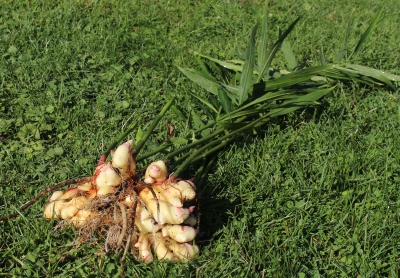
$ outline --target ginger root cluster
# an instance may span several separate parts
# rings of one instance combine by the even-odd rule
[[[197,258],[199,251],[198,246],[193,243],[198,231],[198,224],[195,185],[190,181],[168,179],[168,169],[163,161],[152,162],[148,167],[143,179],[135,178],[136,170],[135,154],[129,150],[134,141],[130,140],[119,146],[112,154],[112,161],[106,162],[105,156],[95,170],[93,176],[71,188],[64,191],[55,191],[50,198],[44,209],[44,215],[45,219],[59,218],[63,219],[62,225],[71,224],[77,228],[79,236],[78,243],[102,239],[105,241],[104,248],[105,252],[124,250],[124,257],[128,249],[140,261],[148,263],[153,261],[155,256],[160,260],[180,261]]]

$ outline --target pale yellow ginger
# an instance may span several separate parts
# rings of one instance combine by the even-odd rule
[[[51,219],[52,217],[56,218],[60,217],[63,219],[68,219],[74,216],[78,213],[78,211],[84,208],[88,201],[88,198],[84,196],[80,196],[74,198],[69,201],[66,201],[62,199],[53,201],[45,205],[44,215],[46,219]]]
[[[168,182],[158,185],[153,185],[152,188],[156,195],[158,200],[161,201],[167,202],[173,206],[178,207],[183,207],[184,202],[193,200],[196,196],[194,185],[190,182],[186,181],[179,181],[178,183],[172,182]],[[151,191],[147,187],[140,192],[140,197],[144,200],[154,199]]]
[[[54,191],[49,200],[51,202],[58,200],[59,200],[64,193],[64,191]]]
[[[79,228],[83,227],[86,223],[89,217],[94,217],[96,214],[89,210],[81,209],[83,210],[79,210],[75,215],[68,220],[76,227]]]
[[[125,179],[132,177],[135,174],[136,170],[136,163],[131,153],[130,152],[130,148],[133,143],[133,140],[129,140],[117,148],[113,155],[112,163],[112,167],[117,168],[122,177]]]
[[[165,225],[162,229],[162,235],[165,237],[169,237],[177,242],[182,243],[188,242],[193,240],[196,236],[196,231],[193,227],[189,226],[177,225]]]
[[[139,259],[144,262],[149,263],[153,261],[153,256],[150,244],[148,238],[143,234],[141,234],[136,244],[135,245],[136,248],[138,248],[139,254]]]
[[[79,184],[77,185],[77,189],[79,189],[81,191],[91,191],[89,190],[93,189],[93,185],[92,182],[85,182],[81,184]]]
[[[187,208],[181,208],[175,207],[166,202],[159,201],[159,209],[158,211],[156,199],[151,199],[149,200],[143,200],[146,204],[146,208],[150,211],[154,219],[160,224],[182,224],[189,216],[194,210],[194,206]],[[159,215],[159,220],[158,218]]]
[[[138,206],[136,210],[135,220],[135,224],[141,233],[146,234],[146,233],[155,232],[159,230],[164,226],[161,225],[156,223],[147,209],[143,208],[142,206],[138,204]]]
[[[169,247],[169,248],[179,260],[181,260],[194,259],[198,257],[199,251],[199,246],[188,243],[179,243],[175,241],[171,241]]]
[[[121,184],[122,180],[120,176],[113,168],[109,162],[98,167],[97,168],[95,174],[95,186],[97,190],[97,195],[99,196],[103,196],[114,193],[117,190],[113,187],[117,187]]]
[[[158,260],[162,260],[177,261],[179,260],[177,256],[175,255],[173,251],[168,248],[167,243],[164,238],[160,232],[156,232],[154,237],[150,236],[150,242],[151,240],[153,251],[154,249],[158,259]]]
[[[175,261],[193,259],[197,258],[199,251],[198,245],[193,245],[189,243],[179,243],[175,241],[165,237],[159,232],[153,234],[149,234],[147,235],[152,247],[156,254],[158,259],[163,260]]]
[[[44,210],[44,217],[47,219],[51,219],[52,217],[57,218],[61,216],[61,210],[69,205],[68,203],[61,200],[57,200],[46,204]]]

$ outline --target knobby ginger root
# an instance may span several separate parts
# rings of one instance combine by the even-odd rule
[[[76,227],[80,237],[76,242],[83,242],[93,240],[93,238],[105,238],[104,248],[106,252],[131,248],[131,253],[140,261],[147,263],[154,261],[154,255],[160,260],[180,261],[197,258],[199,251],[198,246],[191,243],[197,235],[198,227],[198,221],[195,215],[197,212],[195,207],[187,204],[196,200],[195,186],[192,182],[183,180],[176,182],[168,180],[168,170],[164,162],[160,160],[152,163],[148,166],[143,181],[137,180],[135,176],[136,170],[135,156],[130,150],[134,140],[130,140],[119,146],[112,154],[112,161],[106,162],[105,155],[95,170],[92,178],[64,191],[54,191],[44,209],[44,215],[45,219],[60,218]]]
[[[195,199],[196,195],[195,191],[195,186],[191,182],[187,181],[179,181],[178,183],[172,182],[167,182],[160,185],[153,185],[152,188],[156,195],[158,200],[161,201],[167,202],[171,205],[175,207],[183,207],[183,203]],[[144,200],[149,200],[154,199],[151,191],[146,188],[140,192],[140,197]]]
[[[168,174],[168,170],[164,162],[160,160],[152,163],[148,166],[146,170],[144,182],[148,183],[149,184],[153,184],[158,182],[162,182],[166,180]]]

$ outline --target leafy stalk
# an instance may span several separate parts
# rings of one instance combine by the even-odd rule
[[[245,61],[235,60],[224,61],[196,53],[196,57],[200,70],[179,68],[188,78],[207,91],[205,95],[195,94],[190,95],[199,101],[199,108],[208,116],[212,114],[207,123],[203,124],[204,120],[191,109],[191,115],[197,129],[193,131],[192,137],[187,136],[188,144],[173,150],[163,159],[175,159],[174,164],[177,168],[172,177],[177,177],[191,165],[209,157],[250,130],[256,130],[264,125],[274,118],[311,106],[318,105],[318,101],[334,89],[337,82],[354,82],[366,84],[372,86],[386,86],[394,90],[400,81],[400,76],[356,64],[347,63],[335,64],[326,61],[320,66],[299,67],[289,43],[285,40],[298,22],[300,18],[291,23],[287,30],[279,34],[278,38],[271,48],[267,49],[268,40],[267,15],[263,16],[261,24],[261,35],[256,54],[256,32],[258,24],[253,27],[248,43]],[[378,22],[383,10],[381,10],[361,37],[353,52],[349,56],[347,52],[352,21],[348,23],[343,52],[338,52],[338,58],[348,60],[351,56],[360,51],[363,44]],[[271,70],[270,67],[276,54],[281,48],[292,72],[284,70]],[[158,150],[164,150],[168,146],[163,144]],[[240,75],[239,85],[236,84],[237,80],[236,75]],[[258,64],[254,64],[256,55]],[[226,70],[232,74],[226,76]],[[236,77],[230,80],[228,76]],[[220,103],[215,103],[215,97]],[[211,74],[209,67],[213,69]],[[224,68],[225,74],[220,68]],[[200,60],[205,59],[207,63]]]

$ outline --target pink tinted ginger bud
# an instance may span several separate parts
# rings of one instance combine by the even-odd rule
[[[164,161],[159,160],[159,161],[154,162],[149,165],[146,170],[145,177],[144,181],[149,184],[152,184],[158,182],[162,182],[166,180],[168,175],[168,170],[164,162]]]
[[[104,164],[96,169],[95,178],[95,183],[97,188],[100,187],[109,186],[107,187],[113,186],[111,187],[120,185],[121,181],[121,178],[109,163],[105,164]]]

